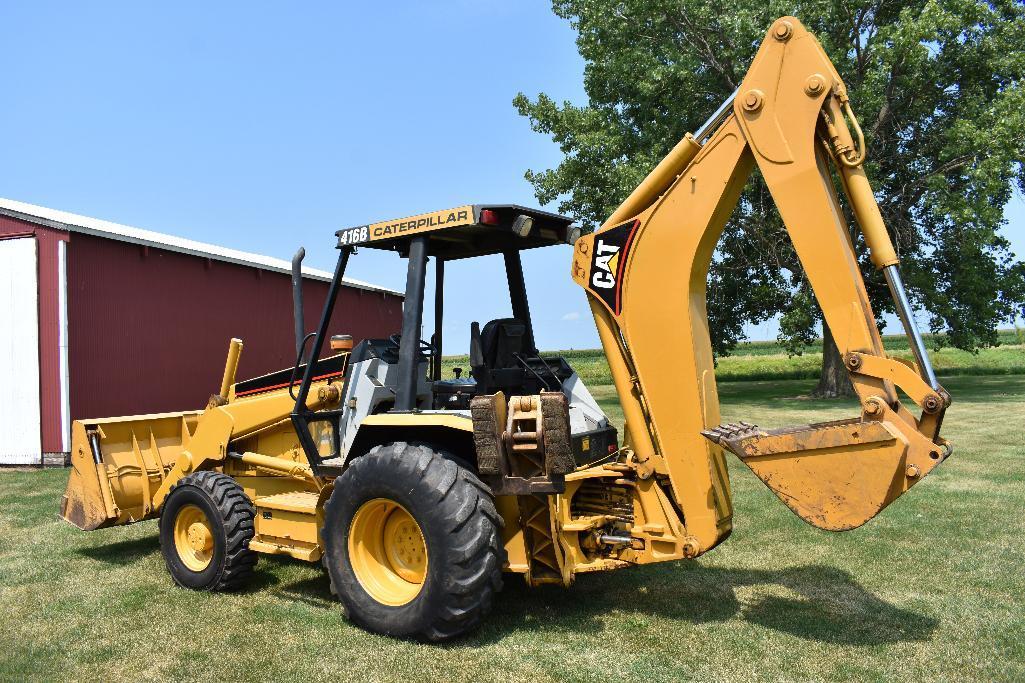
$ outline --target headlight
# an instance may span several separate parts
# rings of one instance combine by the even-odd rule
[[[513,223],[512,228],[513,232],[522,238],[526,238],[530,233],[533,227],[533,218],[523,214],[517,216]]]

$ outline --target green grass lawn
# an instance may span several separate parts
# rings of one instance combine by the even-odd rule
[[[262,557],[252,587],[239,594],[205,594],[174,588],[162,564],[154,522],[88,533],[78,531],[55,518],[67,473],[61,470],[0,472],[0,600],[4,613],[0,679],[97,680],[451,681],[766,680],[1025,680],[1025,375],[945,378],[954,400],[943,431],[956,444],[953,457],[866,527],[841,534],[818,531],[797,519],[737,461],[730,461],[736,506],[735,533],[725,544],[699,559],[581,577],[571,589],[528,589],[511,575],[491,617],[480,631],[451,645],[435,646],[398,641],[365,633],[345,622],[319,565]],[[812,380],[722,383],[725,418],[776,426],[854,414],[852,405],[806,399]],[[598,386],[594,394],[619,419],[610,387]]]

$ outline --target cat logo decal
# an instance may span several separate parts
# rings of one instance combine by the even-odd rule
[[[620,315],[622,302],[621,295],[625,265],[637,231],[640,225],[640,220],[633,220],[601,232],[595,236],[589,279],[590,290],[604,302],[615,315]]]

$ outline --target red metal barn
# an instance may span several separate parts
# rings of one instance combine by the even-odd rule
[[[0,375],[5,389],[0,393],[0,464],[63,464],[70,446],[70,423],[74,419],[203,408],[210,394],[217,392],[230,337],[241,337],[245,342],[238,373],[240,379],[292,366],[295,359],[290,262],[224,248],[0,198]],[[348,279],[338,298],[330,332],[351,334],[355,340],[391,335],[400,329],[402,298],[400,292]],[[303,268],[306,328],[315,329],[332,274]]]

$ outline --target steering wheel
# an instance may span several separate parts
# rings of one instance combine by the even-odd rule
[[[428,355],[435,355],[435,350],[432,344],[419,338],[418,340],[419,350],[426,353]],[[393,334],[387,339],[398,348],[400,346],[401,334]]]

